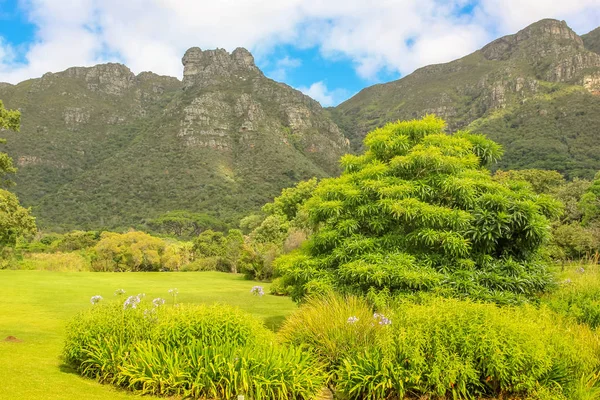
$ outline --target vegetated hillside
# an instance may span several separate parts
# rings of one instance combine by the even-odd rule
[[[585,42],[562,21],[546,19],[533,24],[515,34],[498,39],[466,57],[448,63],[424,67],[399,80],[366,88],[355,96],[331,110],[332,115],[355,149],[359,149],[364,135],[373,128],[398,119],[416,118],[431,112],[447,120],[449,132],[466,127],[488,135],[503,145],[507,149],[502,168],[530,168],[535,167],[557,169],[570,177],[581,176],[590,178],[600,167],[600,56],[597,52],[600,31],[596,30],[585,36]]]
[[[585,47],[589,50],[600,54],[600,26],[594,30],[588,33],[581,36]]]
[[[19,108],[22,113],[21,134],[4,133],[9,142],[3,147],[15,159],[18,169],[15,191],[25,205],[32,206],[40,226],[90,229],[134,225],[171,210],[181,209],[207,213],[231,221],[258,207],[295,182],[314,176],[324,177],[337,172],[337,159],[348,150],[348,142],[318,103],[290,87],[266,78],[255,65],[252,55],[245,49],[238,48],[231,54],[221,49],[204,51],[193,47],[184,55],[184,81],[145,72],[136,76],[125,66],[118,64],[99,65],[89,68],[73,68],[14,85],[0,84],[0,97],[8,108]]]

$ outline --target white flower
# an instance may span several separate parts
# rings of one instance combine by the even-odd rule
[[[353,324],[359,321],[359,318],[355,316],[352,316],[347,319],[347,323],[352,324]]]
[[[99,295],[94,295],[96,296],[92,296],[90,300],[92,304],[96,304],[103,300],[103,297]]]
[[[124,310],[125,309],[130,308],[135,309],[140,302],[141,301],[139,297],[135,296],[131,296],[127,298],[123,305]]]
[[[152,302],[154,306],[154,307],[158,307],[165,304],[165,299],[159,298],[155,298]]]

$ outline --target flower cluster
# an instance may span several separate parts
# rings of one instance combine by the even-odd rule
[[[251,294],[258,296],[262,296],[264,295],[264,291],[262,286],[253,286],[250,291]]]
[[[373,316],[376,320],[378,320],[379,325],[389,325],[392,323],[391,320],[386,317],[382,314],[374,313]]]
[[[156,298],[152,300],[154,307],[158,307],[165,304],[165,299],[160,298]]]
[[[135,309],[140,302],[142,300],[137,296],[129,296],[125,301],[123,305],[124,310],[125,309],[130,308]]]
[[[586,270],[582,267],[580,267],[575,271],[581,274],[583,274],[585,271]]]
[[[117,296],[125,294],[125,290],[123,289],[118,289],[115,291],[115,295],[117,295]]]
[[[352,316],[348,318],[347,323],[352,324],[353,324],[359,321],[359,318],[355,316]]]
[[[140,293],[136,295],[138,296],[137,297],[141,299],[145,297],[146,296],[145,293]]]
[[[103,297],[99,295],[94,295],[96,296],[92,296],[90,301],[91,301],[92,304],[96,304],[103,300]]]
[[[176,296],[178,293],[178,289],[176,288],[171,288],[173,289],[169,289],[168,292],[170,294],[173,296]]]

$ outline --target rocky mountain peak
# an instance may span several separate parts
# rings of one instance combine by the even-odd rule
[[[202,50],[198,47],[194,47],[187,50],[181,61],[184,67],[183,78],[183,83],[186,88],[193,85],[205,86],[224,79],[238,78],[249,73],[260,73],[254,62],[254,58],[250,52],[243,48],[236,48],[231,54],[224,49],[206,50]]]
[[[583,49],[583,40],[573,31],[568,27],[565,21],[561,21],[550,19],[543,19],[523,29],[515,34],[505,36],[493,41],[481,49],[482,53],[488,60],[507,60],[513,58],[521,58],[535,56],[539,57],[554,56],[572,50],[579,50]]]

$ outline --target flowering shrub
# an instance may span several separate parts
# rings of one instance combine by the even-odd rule
[[[64,354],[65,361],[85,376],[133,390],[138,393],[193,398],[234,398],[241,394],[250,399],[312,399],[324,382],[324,370],[309,354],[291,346],[277,344],[274,333],[269,330],[257,319],[232,307],[222,305],[165,307],[162,297],[146,302],[138,295],[127,298],[124,303],[118,302],[99,304],[76,316],[68,325]]]

